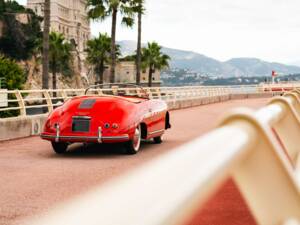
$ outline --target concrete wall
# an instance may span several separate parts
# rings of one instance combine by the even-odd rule
[[[20,138],[27,137],[40,134],[47,117],[47,115],[37,115],[35,116],[20,117],[14,118],[0,119],[0,141],[15,139]]]
[[[37,135],[39,135],[43,128],[43,126],[46,120],[47,116],[45,113],[44,115],[40,115],[14,118],[0,119],[0,141],[9,140]],[[212,97],[207,97],[195,99],[183,100],[172,100],[167,102],[170,110],[174,110],[204,105],[232,100],[236,99],[257,98],[261,98],[272,97],[272,94],[267,93],[265,94],[250,94],[228,95]]]

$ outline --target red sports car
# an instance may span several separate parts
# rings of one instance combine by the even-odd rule
[[[45,124],[41,137],[46,140],[51,141],[54,151],[59,154],[64,153],[67,149],[69,144],[76,143],[124,143],[127,154],[134,154],[139,151],[141,139],[154,139],[154,143],[161,143],[164,132],[171,127],[170,122],[170,118],[167,105],[164,101],[149,99],[148,95],[141,89],[142,97],[135,95],[126,94],[124,90],[118,89],[113,93],[116,95],[87,95],[88,91],[99,86],[93,86],[86,90],[86,95],[73,98],[67,101],[61,106],[55,109],[49,116]]]

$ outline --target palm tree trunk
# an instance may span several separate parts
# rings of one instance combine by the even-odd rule
[[[100,82],[100,65],[97,63],[94,68],[94,73],[96,74],[95,77],[95,85],[99,84]]]
[[[140,84],[140,80],[141,64],[141,42],[142,26],[142,12],[139,12],[138,15],[138,36],[137,49],[136,66],[136,84],[138,85]]]
[[[105,61],[101,60],[99,69],[100,83],[101,84],[103,84],[103,80],[104,66],[104,62]]]
[[[115,81],[115,75],[116,57],[116,32],[117,14],[117,9],[113,9],[112,16],[112,22],[111,39],[111,70],[110,83],[114,83]]]
[[[149,69],[148,82],[148,86],[151,87],[152,87],[152,78],[153,72],[152,65],[150,65]]]
[[[52,67],[52,89],[55,90],[57,89],[57,75],[56,71],[57,72],[56,70],[56,66],[54,64]],[[56,97],[56,92],[53,92],[53,97]]]
[[[49,40],[50,20],[50,0],[45,0],[44,5],[44,21],[43,40],[43,47],[42,62],[43,66],[42,67],[43,69],[42,74],[42,88],[44,89],[48,89],[49,87],[48,78],[49,80]]]

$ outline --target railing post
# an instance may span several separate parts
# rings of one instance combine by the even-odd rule
[[[62,97],[64,101],[66,101],[68,97],[66,92],[63,88],[61,91],[61,97]]]
[[[85,90],[84,89],[80,89],[78,90],[79,92],[78,96],[84,96],[85,94]]]
[[[158,99],[161,99],[161,93],[159,88],[154,89],[156,90],[157,95]]]
[[[43,94],[45,98],[47,104],[48,110],[49,113],[53,111],[53,106],[52,102],[51,97],[48,90],[43,90]]]
[[[151,89],[149,87],[145,87],[144,89],[148,95],[149,97],[149,99],[153,99],[153,95]]]
[[[117,95],[118,93],[118,91],[119,87],[117,86],[112,86],[111,88],[113,95]]]
[[[21,116],[25,116],[27,115],[26,113],[26,109],[24,100],[22,95],[20,91],[18,90],[16,90],[15,93],[16,99],[17,97],[18,104],[20,108],[20,114]]]
[[[138,88],[135,88],[135,93],[136,91],[137,96],[141,97],[142,95],[140,88],[136,87]]]
[[[103,95],[102,89],[97,89],[97,93],[99,96]]]
[[[288,156],[291,160],[294,166],[296,165],[297,159],[300,152],[299,145],[300,147],[300,138],[299,140],[300,134],[300,116],[295,109],[294,104],[298,104],[298,102],[291,103],[288,99],[295,101],[295,99],[292,99],[288,96],[284,98],[282,97],[277,97],[271,100],[270,104],[276,104],[280,106],[285,112],[282,118],[278,118],[278,120],[274,123],[272,127],[275,133],[278,137],[286,149]]]
[[[236,167],[232,171],[233,176],[239,188],[251,210],[258,224],[279,224],[290,218],[300,218],[300,188],[296,178],[296,174],[292,166],[284,153],[284,151],[276,139],[269,125],[261,122],[256,118],[252,110],[235,110],[226,118],[222,125],[242,127],[248,130],[249,136],[255,136],[256,141],[254,141],[252,149]]]

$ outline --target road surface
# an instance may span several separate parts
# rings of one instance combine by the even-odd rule
[[[26,138],[13,141],[0,142],[0,225],[15,225],[33,215],[38,215],[59,203],[85,192],[96,185],[100,185],[112,178],[118,176],[127,171],[135,168],[145,162],[161,155],[207,132],[213,128],[222,114],[232,108],[239,106],[247,106],[255,109],[265,104],[269,99],[248,99],[246,100],[238,100],[179,110],[171,112],[172,129],[167,132],[164,137],[164,143],[160,145],[155,145],[151,143],[144,143],[138,155],[128,155],[122,154],[122,149],[95,145],[85,148],[80,145],[73,146],[67,154],[61,156],[54,154],[49,143],[37,137]],[[191,225],[202,224],[213,225],[231,224],[229,225],[245,224],[249,225],[255,224],[236,188],[232,181],[228,182],[207,205],[201,213],[197,213]],[[233,219],[225,224],[224,218]]]

